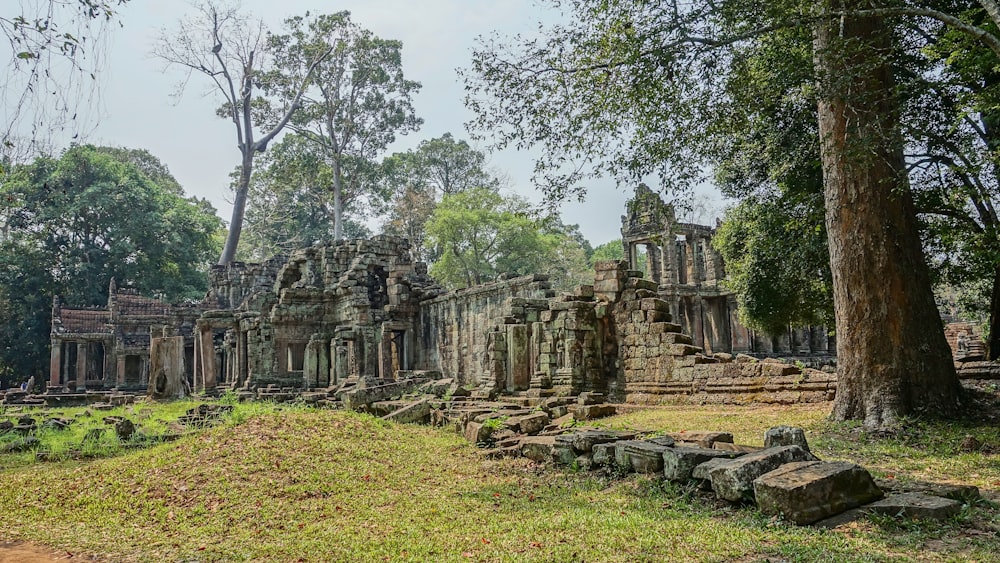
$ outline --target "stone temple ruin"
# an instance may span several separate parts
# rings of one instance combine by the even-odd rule
[[[832,399],[835,375],[780,363],[743,361],[739,353],[827,353],[833,344],[821,329],[808,329],[773,338],[755,334],[738,324],[734,297],[718,284],[724,275],[722,260],[710,250],[711,228],[675,222],[673,209],[642,185],[628,206],[622,229],[627,261],[597,263],[594,283],[558,296],[542,275],[505,279],[457,291],[445,291],[427,275],[426,265],[411,261],[407,240],[385,236],[317,245],[259,264],[234,263],[213,268],[209,293],[202,302],[172,306],[111,284],[107,309],[78,309],[54,300],[49,390],[146,389],[155,396],[228,389],[263,394],[387,386],[418,372],[451,379],[481,399],[506,394],[539,397],[598,392],[618,401],[649,403],[684,401],[713,402],[806,402]],[[649,272],[637,271],[639,247],[646,248]]]

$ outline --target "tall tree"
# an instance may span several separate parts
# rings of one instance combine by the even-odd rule
[[[422,122],[414,113],[411,97],[420,89],[420,83],[404,79],[402,68],[402,44],[398,41],[381,39],[351,21],[348,11],[314,17],[298,17],[287,20],[290,33],[273,38],[278,71],[270,74],[267,88],[282,99],[294,101],[302,106],[291,121],[291,128],[320,148],[331,169],[330,184],[334,214],[334,238],[339,239],[343,234],[345,181],[354,181],[354,192],[372,191],[376,186],[361,183],[369,175],[360,172],[365,168],[373,166],[376,158],[398,135],[416,130]],[[304,94],[294,86],[306,82],[312,84]],[[319,60],[317,53],[330,53]],[[312,81],[306,79],[314,73]]]
[[[207,288],[207,271],[217,250],[213,236],[223,226],[208,201],[184,196],[173,179],[160,184],[122,156],[130,152],[90,146],[71,147],[58,159],[38,158],[32,164],[15,166],[0,187],[0,308],[6,309],[0,317],[0,368],[27,374],[39,373],[46,364],[52,295],[58,294],[74,305],[104,305],[110,280],[114,277],[119,285],[131,285],[148,294],[159,294],[169,299],[201,298]],[[150,156],[157,169],[167,170]]]
[[[432,255],[424,243],[425,234],[424,229],[440,197],[457,193],[476,187],[498,189],[502,182],[486,169],[487,159],[484,153],[471,147],[464,139],[456,141],[450,133],[445,133],[442,137],[421,141],[417,148],[388,156],[382,161],[383,183],[393,193],[388,216],[383,228],[388,233],[407,237],[410,241],[414,260],[432,260],[437,257]]]
[[[240,255],[253,260],[261,260],[318,242],[334,240],[334,217],[331,194],[328,189],[332,172],[324,155],[315,144],[297,134],[291,133],[286,135],[265,154],[251,182],[246,216],[245,239]],[[369,235],[363,221],[369,209],[381,210],[386,193],[359,193],[352,190],[345,193],[345,235],[349,237],[364,237]],[[377,170],[361,167],[353,172],[375,174]],[[356,183],[379,185],[375,179],[367,179]],[[347,186],[353,186],[356,182],[348,181]]]
[[[959,386],[941,332],[917,233],[915,213],[903,163],[896,94],[889,66],[893,50],[883,19],[894,15],[933,18],[975,38],[998,54],[1000,43],[992,33],[930,6],[909,4],[755,2],[736,0],[699,4],[675,2],[604,2],[577,0],[566,3],[572,15],[571,24],[553,28],[547,37],[517,42],[518,48],[492,43],[476,52],[467,80],[469,105],[479,112],[476,125],[497,135],[499,144],[541,145],[542,157],[537,168],[550,196],[561,198],[580,191],[580,181],[588,171],[566,165],[573,161],[592,164],[591,173],[610,173],[633,179],[656,171],[672,187],[698,177],[702,154],[715,140],[711,126],[717,102],[742,85],[727,82],[735,51],[753,41],[802,26],[816,30],[815,69],[821,85],[817,108],[833,278],[842,379],[835,417],[863,419],[868,426],[891,425],[905,415],[924,410],[948,415],[957,412]],[[872,273],[885,271],[887,289],[872,286]],[[844,337],[846,331],[874,337],[870,343]],[[1000,16],[995,2],[982,2],[994,21]],[[847,34],[848,41],[828,34],[831,25]]]
[[[311,79],[314,68],[332,53],[332,47],[321,47],[309,52],[302,62],[301,72],[285,84],[284,98],[267,104],[270,114],[278,115],[258,137],[256,131],[261,125],[260,106],[267,102],[260,97],[260,82],[266,74],[274,69],[270,51],[273,47],[270,36],[262,20],[252,18],[231,7],[225,7],[210,1],[197,7],[197,14],[181,21],[175,30],[161,32],[152,53],[167,65],[184,69],[185,76],[178,88],[178,94],[182,93],[193,73],[203,75],[209,82],[211,91],[224,102],[217,112],[219,116],[232,121],[241,157],[240,172],[234,193],[233,210],[227,238],[218,263],[227,264],[235,258],[242,229],[254,159],[257,154],[265,151],[269,143],[286,125],[299,107],[301,98]]]

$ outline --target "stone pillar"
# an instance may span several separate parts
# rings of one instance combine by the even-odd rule
[[[508,391],[517,391],[529,389],[531,371],[527,325],[507,325],[507,356],[508,354],[506,385]]]
[[[332,346],[334,351],[333,368],[330,384],[334,385],[347,378],[349,369],[348,346],[346,341],[340,338],[332,340]]]
[[[659,285],[663,283],[660,249],[656,244],[650,243],[646,245],[647,253],[647,263],[649,268],[651,280]]]
[[[707,348],[704,335],[704,300],[700,297],[694,297],[693,310],[692,335],[695,345],[700,347]]]
[[[392,345],[391,341],[392,337],[392,331],[387,329],[382,331],[378,346],[378,371],[381,378],[385,380],[395,380],[395,374],[393,371]]]
[[[50,374],[49,385],[53,386],[57,386],[61,384],[60,377],[61,373],[62,353],[62,341],[52,338],[50,348]]]
[[[77,391],[86,391],[87,360],[88,343],[84,342],[81,342],[77,344],[76,386]]]
[[[125,385],[125,355],[117,355],[116,360],[116,381],[118,386],[120,387]]]
[[[196,382],[201,383],[201,387],[196,390],[201,391],[213,389],[217,386],[217,377],[215,363],[215,355],[212,330],[208,327],[204,328],[200,328],[198,332],[198,339],[200,343],[200,356],[202,361],[201,366],[202,376],[200,379],[196,377]]]

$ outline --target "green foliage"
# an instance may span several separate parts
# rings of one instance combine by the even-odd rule
[[[327,159],[315,144],[296,134],[287,134],[261,157],[250,184],[241,253],[244,258],[259,261],[319,242],[334,240],[334,208],[331,187],[333,171]],[[363,222],[370,209],[380,206],[379,194],[372,200],[365,196],[373,195],[357,190],[358,186],[374,184],[376,172],[365,166],[352,166],[344,184],[347,188],[344,200],[344,235],[349,238],[371,236]],[[365,175],[365,179],[355,179],[356,174]],[[238,170],[234,175],[234,185],[238,180]]]
[[[290,33],[269,37],[269,46],[273,49],[277,70],[263,77],[265,90],[288,102],[298,95],[298,84],[309,83],[289,126],[315,146],[330,170],[328,188],[333,202],[334,236],[339,239],[343,232],[343,213],[350,199],[364,195],[374,199],[387,199],[377,172],[376,157],[401,134],[416,130],[422,122],[414,113],[412,98],[420,89],[420,83],[403,78],[402,45],[399,41],[382,39],[351,21],[349,11],[331,14],[290,18],[287,23]],[[331,54],[314,65],[318,53],[332,50]]]
[[[217,248],[213,237],[222,225],[208,201],[184,196],[163,165],[146,152],[85,146],[72,146],[57,159],[40,157],[31,164],[15,167],[6,177],[0,192],[0,308],[5,313],[0,320],[0,369],[20,378],[43,373],[47,362],[48,332],[52,295],[60,295],[71,305],[105,305],[109,283],[113,277],[120,286],[132,285],[145,294],[157,294],[171,300],[202,297],[207,287],[207,269]],[[160,170],[165,186],[154,181],[133,163],[133,156],[151,164],[150,170]]]
[[[386,233],[409,238],[413,256],[416,260],[431,261],[437,258],[426,244],[426,224],[434,210],[439,196],[456,193],[475,187],[498,188],[500,182],[485,170],[486,156],[480,151],[471,148],[465,140],[455,140],[449,132],[441,137],[422,141],[415,150],[393,154],[383,160],[382,167],[383,176],[387,188],[393,193],[384,227]]]
[[[506,197],[493,190],[480,187],[445,196],[436,207],[426,227],[428,241],[439,257],[431,266],[430,274],[450,287],[466,287],[490,281],[501,275],[550,274],[554,279],[554,285],[565,288],[580,280],[587,268],[586,253],[572,233],[576,226],[567,227],[554,218],[540,219],[536,217],[529,202],[515,195]]]
[[[788,326],[833,325],[831,278],[825,232],[817,215],[822,216],[822,209],[817,201],[798,205],[786,199],[770,200],[748,199],[730,209],[713,239],[713,245],[725,260],[727,271],[726,285],[738,296],[740,321],[749,327],[770,334],[782,334]]]
[[[624,247],[621,239],[617,239],[601,244],[594,248],[590,258],[590,262],[592,266],[599,261],[614,260],[618,261],[625,260]]]

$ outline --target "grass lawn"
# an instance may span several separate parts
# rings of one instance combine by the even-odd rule
[[[1000,547],[994,527],[1000,522],[994,505],[973,506],[953,522],[902,524],[883,518],[832,531],[796,527],[761,515],[751,508],[734,507],[698,497],[694,491],[635,475],[621,480],[538,467],[522,459],[487,460],[459,436],[428,427],[399,425],[348,412],[258,406],[256,411],[238,412],[229,423],[174,442],[98,460],[19,465],[2,471],[6,486],[0,489],[0,540],[26,540],[77,553],[91,553],[113,561],[332,561],[702,561],[763,561],[998,560]],[[607,420],[606,425],[668,430],[695,429],[731,429],[742,443],[759,443],[766,427],[782,423],[805,426],[820,457],[864,460],[884,472],[903,464],[897,476],[954,478],[985,486],[1000,478],[994,457],[983,454],[951,455],[946,448],[864,441],[848,428],[823,422],[826,407],[712,409],[708,407],[682,407],[630,413]],[[931,444],[936,427],[928,427],[920,444]]]

